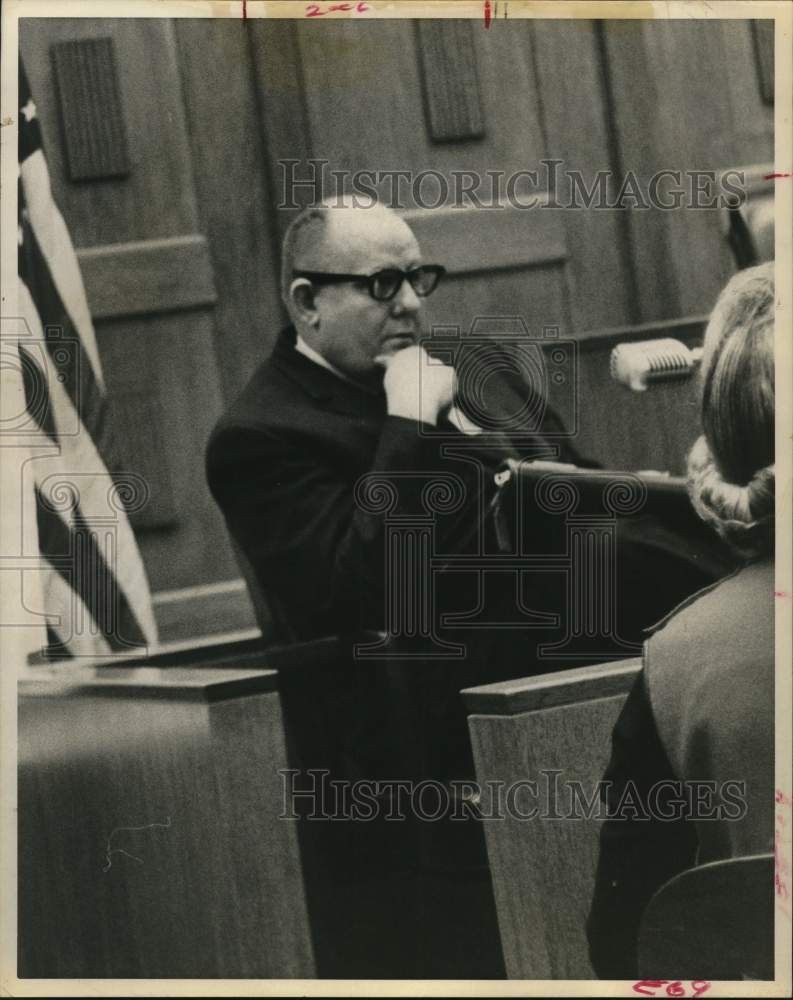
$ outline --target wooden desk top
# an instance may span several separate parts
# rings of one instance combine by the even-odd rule
[[[588,666],[474,687],[460,692],[469,713],[507,716],[611,696],[628,692],[643,663],[638,657],[609,663]]]
[[[277,688],[277,671],[202,667],[154,667],[90,666],[71,663],[62,663],[57,665],[30,668],[19,680],[19,695],[26,698],[45,697],[70,697],[87,694],[160,699],[175,699],[214,702],[273,691]]]

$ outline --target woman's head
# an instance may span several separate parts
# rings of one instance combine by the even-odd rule
[[[702,424],[708,444],[724,479],[738,486],[746,485],[758,470],[773,463],[774,445],[774,294],[773,263],[739,272],[730,282],[720,296],[706,330],[702,366]]]
[[[697,512],[738,548],[750,555],[771,549],[773,534],[774,472],[774,291],[773,262],[739,272],[720,294],[705,334],[701,372],[703,437],[696,443],[689,458],[689,487]]]

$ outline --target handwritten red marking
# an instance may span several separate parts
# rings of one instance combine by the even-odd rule
[[[247,0],[242,0],[242,18],[243,20],[247,19]]]
[[[764,180],[773,180],[781,178],[787,178],[793,176],[793,174],[790,173],[774,172],[763,177]]]
[[[671,997],[683,997],[688,995],[686,988],[681,981],[657,980],[642,980],[635,983],[632,988],[634,992],[646,996],[655,997],[661,988],[665,987],[664,993]],[[696,980],[690,982],[691,995],[696,998],[705,993],[712,984],[708,981],[700,981]]]
[[[782,912],[791,920],[790,901],[791,896],[790,887],[790,866],[783,852],[783,844],[790,836],[785,837],[783,831],[790,821],[786,813],[791,807],[791,797],[777,787],[775,794],[775,802],[777,806],[774,846],[775,874],[774,879],[777,904]]]
[[[492,17],[491,3],[490,0],[484,0],[484,28],[489,29],[491,23]]]
[[[371,9],[368,4],[361,0],[357,3],[346,2],[331,4],[324,9],[320,3],[311,3],[307,5],[305,15],[307,17],[312,17],[323,16],[335,12],[363,13]]]
[[[782,591],[774,591],[773,593],[776,598],[790,598],[793,596],[790,592]]]
[[[655,990],[661,987],[666,981],[656,980],[657,981],[646,980],[637,982],[633,986],[633,991],[639,994],[649,996],[655,996]]]

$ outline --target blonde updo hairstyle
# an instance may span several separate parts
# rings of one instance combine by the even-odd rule
[[[732,278],[719,297],[705,332],[701,370],[701,416],[704,435],[696,441],[688,460],[688,491],[697,513],[737,550],[749,558],[773,552],[774,536],[774,278],[773,262],[741,271]]]

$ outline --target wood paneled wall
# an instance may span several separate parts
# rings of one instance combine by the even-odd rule
[[[720,170],[773,161],[773,108],[764,101],[750,21],[715,20],[711,21],[605,22],[601,27],[605,70],[609,83],[614,134],[622,168],[647,177],[660,170]],[[640,322],[709,312],[721,287],[735,268],[721,231],[720,212],[712,210],[667,211],[652,209],[627,212],[628,246],[635,273],[636,310],[632,320]]]

